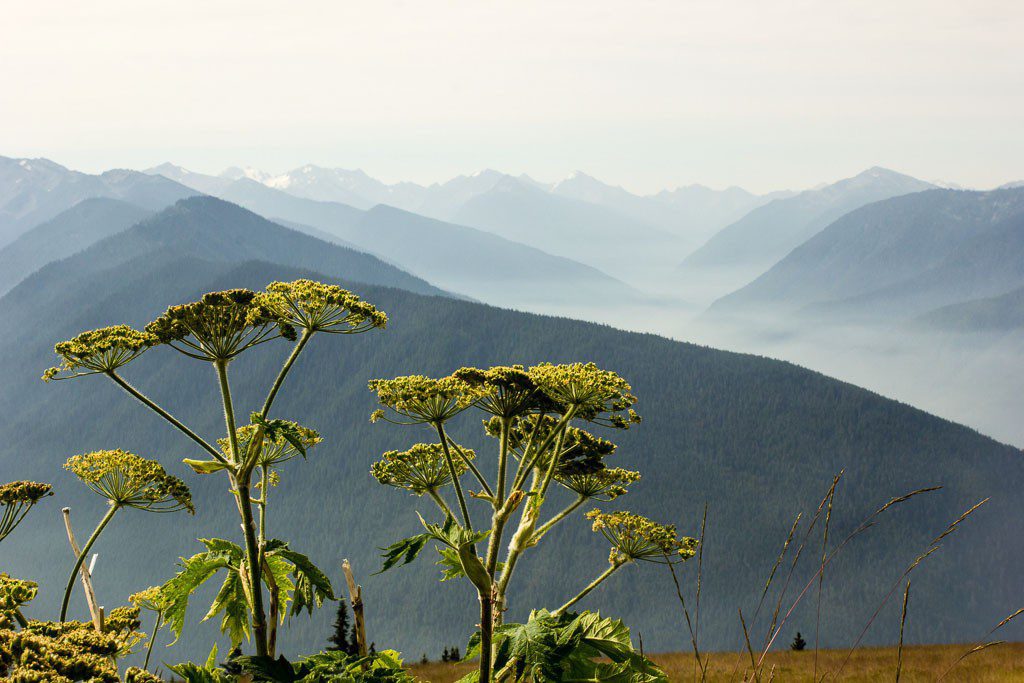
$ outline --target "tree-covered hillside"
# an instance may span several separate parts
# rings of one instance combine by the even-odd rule
[[[340,558],[351,557],[365,587],[372,640],[417,652],[464,640],[475,620],[463,601],[443,597],[466,587],[446,584],[439,597],[432,589],[436,569],[429,560],[376,577],[377,548],[418,529],[411,508],[428,509],[372,482],[367,467],[381,452],[412,436],[366,420],[374,404],[365,387],[369,378],[414,372],[443,374],[462,364],[592,360],[632,380],[646,422],[623,436],[616,464],[643,470],[645,478],[622,504],[696,534],[704,502],[710,503],[702,627],[707,647],[736,648],[735,607],[751,605],[797,510],[815,505],[836,472],[846,469],[832,524],[837,537],[891,495],[938,483],[947,488],[906,508],[858,542],[831,572],[826,587],[825,643],[845,642],[869,614],[888,582],[960,511],[984,496],[992,503],[921,570],[916,582],[913,640],[970,640],[1000,618],[1017,596],[1014,568],[1024,557],[1011,539],[1020,517],[1015,503],[1023,475],[1018,453],[956,425],[788,364],[688,345],[585,323],[510,312],[466,302],[362,285],[355,288],[391,315],[389,330],[354,338],[317,340],[278,403],[280,417],[300,416],[327,438],[307,462],[293,462],[275,493],[285,514],[271,520],[272,531],[335,572]],[[0,467],[6,476],[51,480],[57,492],[4,547],[4,569],[39,580],[46,587],[34,609],[53,612],[69,558],[57,509],[69,503],[81,529],[97,520],[101,506],[59,466],[70,454],[103,447],[124,447],[159,459],[193,485],[200,509],[196,519],[128,515],[100,541],[96,583],[104,604],[117,604],[129,593],[172,575],[174,558],[196,551],[195,537],[232,534],[235,513],[219,487],[189,472],[178,461],[196,455],[188,442],[102,380],[43,385],[37,374],[50,363],[49,344],[84,328],[123,320],[139,326],[171,303],[192,299],[203,291],[294,277],[303,272],[265,263],[230,264],[152,256],[82,277],[69,261],[55,266],[49,277],[64,294],[58,300],[17,291],[0,302],[4,317],[32,314],[37,322],[4,342]],[[648,650],[683,649],[682,627],[667,575],[655,565],[622,572],[588,603],[625,619],[642,633]],[[552,535],[553,560],[525,564],[511,618],[521,618],[526,608],[562,600],[605,566],[607,546],[579,520]],[[212,438],[220,426],[212,371],[157,349],[127,369],[129,378]],[[282,342],[264,348],[232,369],[242,411],[247,411],[287,350]],[[311,620],[299,617],[286,642],[292,649],[318,649],[329,630],[331,609]],[[206,642],[195,631],[168,660],[199,654]],[[459,436],[473,446],[478,428],[470,423]],[[890,637],[895,620],[887,619],[873,637]],[[807,610],[797,614],[798,625],[812,618]]]

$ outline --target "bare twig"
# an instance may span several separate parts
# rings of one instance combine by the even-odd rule
[[[80,571],[81,579],[92,621],[96,631],[102,631],[103,623],[103,616],[98,605],[93,586],[90,569],[83,564]],[[61,510],[70,546],[76,561],[81,554],[81,549],[76,540],[70,518],[70,508],[66,507]]]
[[[358,648],[360,656],[367,656],[367,646],[365,628],[364,608],[361,593],[361,586],[356,585],[350,563],[346,558],[342,563],[342,568],[348,587],[355,623],[355,630]]]

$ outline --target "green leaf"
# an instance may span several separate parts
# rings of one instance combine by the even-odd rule
[[[162,586],[161,591],[167,604],[163,617],[175,635],[175,643],[180,638],[184,625],[185,616],[191,594],[220,569],[229,567],[231,558],[229,552],[219,551],[210,551],[197,554],[188,559],[181,558],[182,571]]]
[[[224,612],[220,628],[222,633],[228,634],[233,648],[239,645],[243,639],[249,640],[249,605],[244,591],[240,574],[234,570],[229,570],[219,591],[203,621],[210,619]]]
[[[292,599],[295,585],[290,576],[294,569],[294,565],[274,552],[266,554],[266,562],[270,570],[270,577],[266,571],[261,573],[262,581],[270,588],[272,579],[277,588],[280,611],[279,617],[282,623],[287,615],[289,603]]]
[[[215,460],[206,460],[184,459],[182,461],[198,474],[208,474],[227,469],[227,465]]]
[[[477,588],[482,595],[489,595],[491,590],[491,579],[480,559],[475,552],[474,546],[471,541],[466,541],[458,547],[458,555],[463,569],[470,580]]]
[[[307,556],[286,548],[282,548],[274,551],[275,555],[283,558],[294,564],[293,575],[295,582],[295,588],[291,615],[296,615],[304,609],[311,615],[314,607],[319,608],[325,600],[336,600],[329,578]]]
[[[403,565],[411,563],[415,559],[426,544],[432,538],[430,534],[425,533],[403,539],[386,547],[379,549],[385,552],[380,556],[385,559],[382,568],[373,575],[382,573],[397,565]]]
[[[214,642],[205,664],[205,669],[212,669],[216,667],[216,661],[218,653],[218,644]]]

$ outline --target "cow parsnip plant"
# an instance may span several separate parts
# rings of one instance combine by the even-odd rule
[[[328,579],[305,556],[266,536],[269,491],[279,479],[279,466],[319,442],[318,434],[291,422],[270,418],[274,402],[296,361],[313,337],[319,334],[356,334],[386,327],[386,314],[340,287],[304,280],[271,283],[263,292],[239,289],[208,293],[195,302],[172,307],[142,330],[121,325],[89,331],[54,346],[60,363],[43,374],[45,381],[104,375],[191,440],[204,454],[204,458],[185,460],[197,474],[224,474],[241,518],[242,544],[219,539],[203,539],[206,550],[183,562],[183,571],[162,588],[162,618],[180,636],[189,594],[202,582],[224,569],[224,583],[206,617],[223,614],[222,629],[230,634],[233,644],[250,635],[258,657],[274,656],[277,626],[290,601],[293,613],[334,597]],[[119,370],[155,348],[165,347],[212,368],[220,396],[225,429],[221,439],[206,440],[122,377]],[[275,339],[294,344],[259,409],[251,413],[248,425],[239,423],[229,380],[229,366],[238,356]],[[116,487],[83,477],[90,485],[120,507],[140,507],[123,501],[125,493]]]
[[[592,513],[593,526],[611,542],[610,567],[554,612],[534,613],[527,625],[502,625],[511,582],[522,554],[539,545],[549,531],[589,501],[609,501],[627,493],[628,486],[639,479],[639,473],[607,466],[605,460],[615,452],[615,444],[573,425],[578,423],[625,429],[641,422],[633,407],[636,400],[624,378],[591,364],[578,363],[565,365],[503,366],[486,369],[464,368],[440,379],[412,376],[369,382],[382,407],[370,419],[427,427],[436,439],[401,452],[389,451],[371,469],[378,482],[430,498],[444,517],[441,523],[422,522],[426,532],[397,542],[385,549],[383,570],[413,561],[427,544],[436,543],[446,579],[465,577],[476,587],[480,604],[480,630],[468,647],[467,657],[480,657],[474,680],[564,680],[549,677],[553,670],[577,676],[595,653],[580,646],[584,655],[552,650],[544,663],[527,659],[538,651],[516,648],[516,628],[557,641],[561,635],[584,633],[598,615],[568,615],[567,610],[627,563],[637,561],[682,562],[694,554],[696,540],[678,537],[673,526],[660,525],[630,513]],[[498,442],[493,475],[486,477],[474,452],[453,441],[448,432],[448,422],[472,409],[484,413],[484,431]],[[613,660],[626,680],[658,680],[655,667],[638,655]],[[572,493],[571,502],[544,518],[542,513],[555,485]],[[489,521],[474,525],[467,502],[468,496],[486,501],[492,510]],[[619,648],[631,650],[627,629]],[[509,530],[507,548],[502,555],[502,545]],[[446,499],[454,493],[455,505]]]

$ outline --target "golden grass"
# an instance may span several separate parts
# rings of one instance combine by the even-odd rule
[[[1024,642],[1000,645],[972,655],[964,660],[944,678],[950,683],[985,683],[1024,682]],[[935,646],[908,646],[904,648],[901,680],[907,683],[934,682],[961,654],[970,649],[970,645],[939,645]],[[894,680],[897,656],[896,647],[884,648],[864,648],[856,651],[839,676],[831,674],[824,680],[858,683],[890,682]],[[771,671],[774,666],[774,681],[812,681],[815,654],[808,650],[803,652],[781,651],[770,653],[760,680],[766,683],[772,678]],[[708,674],[709,683],[733,683],[743,680],[744,662],[749,667],[749,655],[736,653],[712,653]],[[431,683],[452,683],[472,669],[472,665],[432,663],[412,667],[413,673],[422,680]],[[693,654],[672,653],[650,656],[664,668],[672,682],[693,682]],[[826,672],[835,672],[846,657],[847,650],[824,650],[818,653],[818,679]]]

